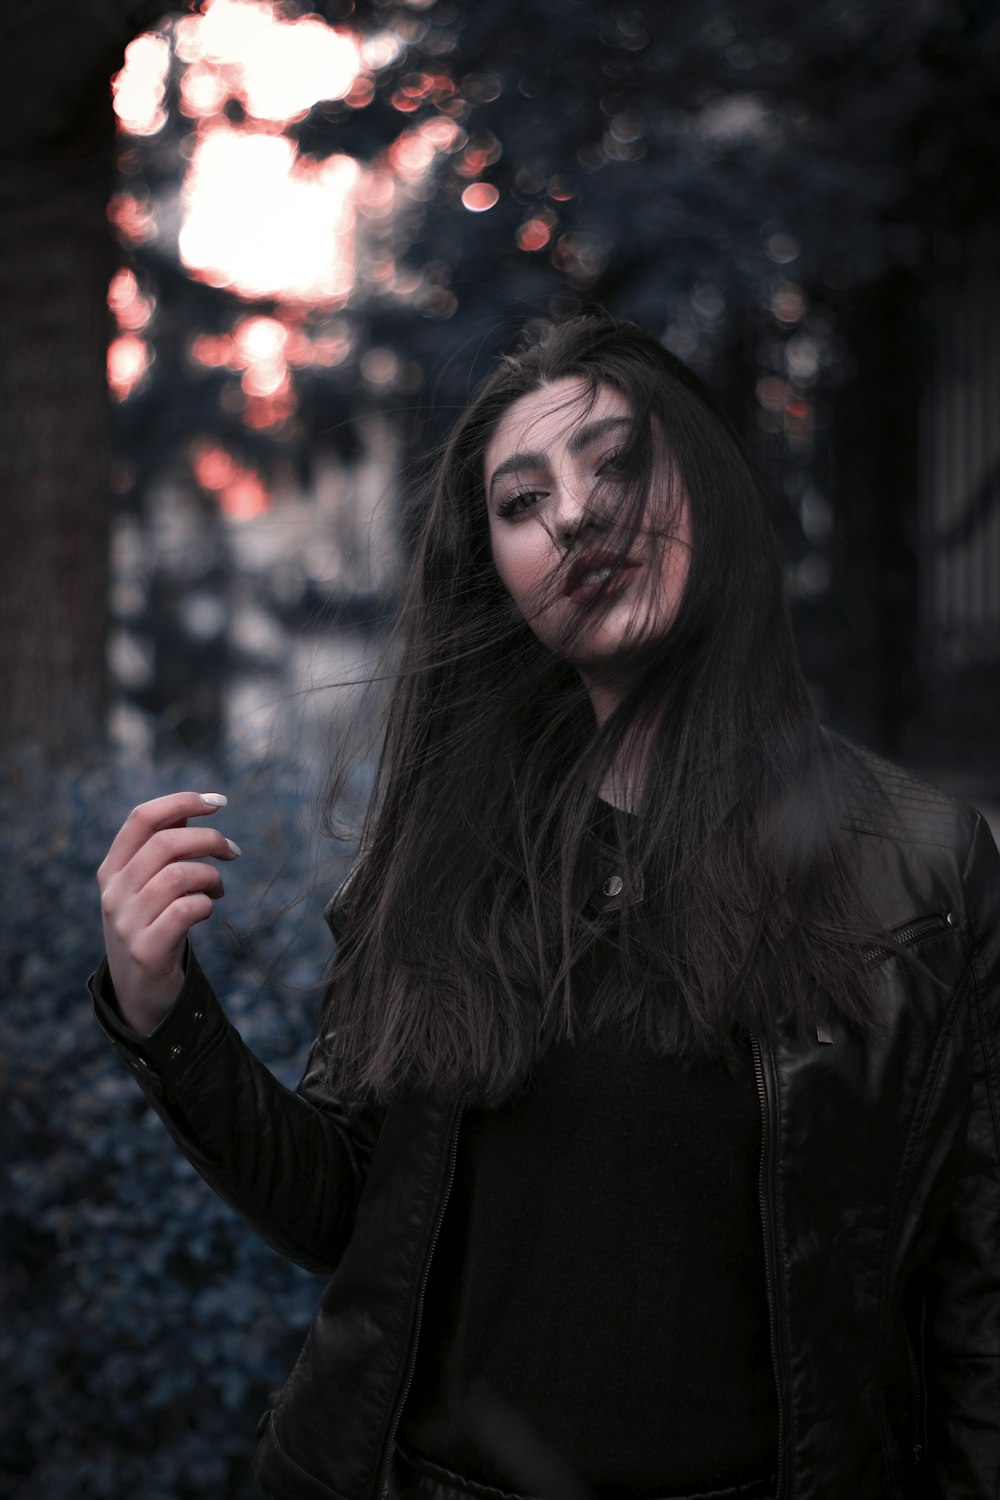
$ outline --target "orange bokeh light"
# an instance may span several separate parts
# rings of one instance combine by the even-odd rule
[[[219,368],[228,365],[232,358],[234,346],[232,337],[224,335],[199,334],[192,340],[190,352],[193,359],[198,363],[209,368]]]
[[[154,309],[154,301],[140,292],[135,274],[131,269],[123,267],[118,270],[111,279],[108,292],[108,306],[114,315],[119,328],[124,331],[139,332],[149,323]]]
[[[269,508],[270,496],[259,475],[253,470],[241,465],[225,450],[215,444],[203,443],[198,446],[192,458],[192,468],[195,479],[202,488],[216,494],[222,511],[233,520],[247,520],[263,513]]]
[[[483,132],[471,137],[462,155],[461,160],[456,163],[456,170],[462,175],[469,178],[477,178],[490,166],[495,164],[502,156],[502,147],[496,136],[491,132]]]
[[[281,387],[273,392],[260,394],[248,391],[243,416],[246,425],[257,430],[275,429],[281,427],[294,414],[295,404],[290,384],[286,379]]]
[[[241,382],[244,392],[250,397],[272,397],[288,389],[288,379],[287,366],[269,363],[251,364],[244,373]]]
[[[359,74],[353,83],[350,90],[344,97],[344,101],[347,106],[356,109],[365,107],[370,104],[374,96],[374,81],[369,77]]]
[[[140,245],[156,238],[157,230],[151,209],[144,199],[127,192],[119,192],[112,196],[108,205],[108,218],[122,240],[128,245]]]
[[[107,355],[107,378],[109,387],[116,400],[124,401],[138,385],[149,367],[152,357],[149,345],[134,333],[124,333],[111,341]]]
[[[404,132],[390,147],[387,154],[390,165],[397,174],[405,179],[413,181],[422,177],[435,158],[436,150],[433,142],[420,129]]]
[[[525,251],[536,251],[542,249],[550,242],[552,235],[552,225],[540,216],[528,220],[519,227],[516,234],[516,240],[519,248]]]
[[[424,136],[440,151],[448,151],[460,148],[467,140],[466,131],[453,120],[438,117],[424,122],[422,129]]]
[[[220,490],[235,477],[237,466],[231,455],[221,448],[206,444],[198,448],[194,457],[193,469],[196,480],[202,487],[211,491]]]
[[[499,199],[499,191],[493,184],[477,182],[466,187],[461,195],[461,202],[466,209],[472,212],[484,212],[495,206]]]
[[[269,498],[263,485],[256,475],[246,472],[236,478],[220,492],[219,499],[221,508],[226,515],[235,520],[249,520],[265,512],[269,507]]]
[[[333,335],[319,337],[312,342],[313,362],[326,366],[334,366],[342,362],[350,351],[350,343],[346,337]]]

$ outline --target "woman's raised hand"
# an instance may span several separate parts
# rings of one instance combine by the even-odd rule
[[[187,826],[187,819],[208,815],[227,803],[222,794],[181,792],[155,799],[133,808],[97,872],[109,968],[122,1016],[138,1033],[149,1034],[161,1021],[180,994],[184,977],[182,958],[189,928],[211,916],[214,900],[225,894],[220,871],[214,865],[200,862],[204,857],[231,860],[241,851],[217,829],[206,825]]]

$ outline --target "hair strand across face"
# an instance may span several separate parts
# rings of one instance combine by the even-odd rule
[[[863,760],[817,724],[794,649],[777,546],[761,495],[735,437],[710,396],[688,369],[640,329],[605,318],[578,318],[544,327],[498,364],[458,423],[436,469],[399,623],[398,661],[361,860],[338,917],[340,943],[326,998],[330,1079],[344,1092],[383,1098],[411,1086],[471,1102],[494,1103],[521,1085],[545,1048],[583,1028],[611,1027],[659,1053],[734,1061],[749,1034],[780,1024],[799,1028],[835,1016],[858,1028],[877,1024],[862,955],[877,931],[861,901],[843,808],[868,778]],[[599,725],[572,659],[572,632],[550,650],[506,591],[493,565],[483,459],[503,417],[524,396],[560,384],[574,395],[566,419],[578,428],[602,389],[620,394],[631,421],[615,473],[593,491],[603,546],[625,561],[641,535],[663,548],[678,544],[678,495],[689,509],[690,550],[684,587],[666,630],[648,631],[631,652],[627,686],[614,711]],[[589,904],[597,829],[608,837],[638,899],[610,915]],[[630,816],[615,816],[598,796],[624,764],[637,769],[629,785]],[[578,1002],[590,954],[609,945],[614,956],[584,1010]],[[598,588],[580,615],[580,635],[608,606],[610,591]],[[565,588],[557,570],[545,589]]]

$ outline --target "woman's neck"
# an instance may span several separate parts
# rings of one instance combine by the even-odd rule
[[[629,727],[615,752],[614,758],[598,790],[599,798],[623,812],[635,812],[640,802],[643,778],[648,760],[648,748],[653,726],[648,723]],[[620,676],[590,674],[580,671],[580,676],[590,699],[598,730],[603,729],[609,719],[621,704],[631,684]]]
[[[629,726],[620,744],[616,747],[613,759],[601,783],[598,794],[603,800],[619,810],[629,813],[635,812],[640,805],[644,778],[649,758],[648,750],[652,727],[647,723]]]
[[[635,796],[631,784],[612,770],[602,782],[598,794],[601,800],[620,811],[633,813],[635,805]]]
[[[619,706],[627,689],[619,680],[586,674],[580,671],[580,676],[591,702],[598,728],[602,729],[607,721]]]

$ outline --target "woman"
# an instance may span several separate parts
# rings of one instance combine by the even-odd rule
[[[439,463],[402,617],[403,647],[361,862],[328,914],[338,941],[320,1037],[293,1096],[250,1055],[224,1017],[185,940],[222,890],[216,865],[239,851],[199,819],[225,799],[178,792],[134,810],[99,872],[109,957],[92,983],[100,1018],[174,1137],[207,1179],[279,1250],[332,1277],[299,1362],[262,1425],[257,1481],[271,1497],[628,1496],[995,1498],[1000,1491],[1000,1226],[997,854],[981,816],[825,734],[816,723],[793,650],[774,539],[739,446],[700,383],[653,340],[632,327],[584,317],[544,328],[503,361],[471,403]]]

